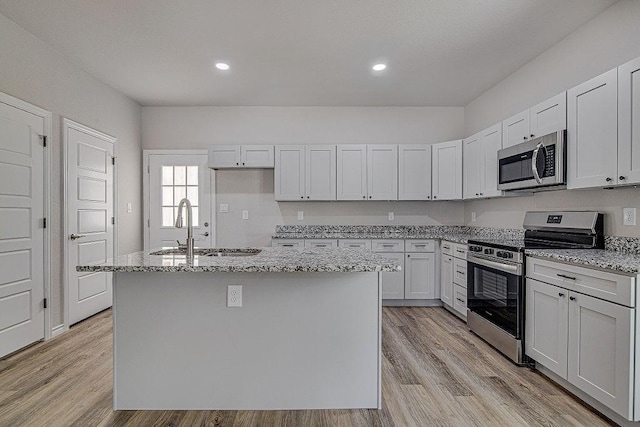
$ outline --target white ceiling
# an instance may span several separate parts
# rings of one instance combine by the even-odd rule
[[[100,79],[143,105],[310,105],[355,106],[463,106],[494,85],[612,4],[615,0],[148,0],[0,0],[0,12]],[[370,68],[376,61],[388,62],[387,70],[375,76]],[[220,59],[231,64],[231,71],[219,72],[213,66]]]

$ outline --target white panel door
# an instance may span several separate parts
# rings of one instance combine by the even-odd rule
[[[529,110],[526,110],[507,119],[502,122],[503,142],[503,147],[505,148],[527,141],[530,137],[530,119]]]
[[[525,353],[537,362],[563,378],[567,379],[568,314],[568,290],[531,279],[526,279],[526,290]]]
[[[195,154],[150,154],[149,159],[149,249],[157,249],[161,247],[177,247],[177,242],[186,243],[187,227],[186,208],[183,210],[183,222],[184,228],[175,228],[175,222],[179,203],[182,198],[188,198],[193,206],[193,235],[196,247],[211,247],[213,230],[211,226],[212,221],[211,210],[210,171],[207,167],[207,156]]]
[[[463,140],[463,199],[472,199],[481,197],[480,193],[483,187],[482,176],[483,165],[482,164],[484,159],[483,154],[483,149],[482,145],[483,141],[481,132]]]
[[[440,281],[441,279],[440,290],[440,295],[441,301],[449,306],[453,306],[453,261],[453,257],[449,255],[443,254],[441,258]]]
[[[305,147],[306,156],[305,161],[305,187],[306,199],[313,200],[336,200],[336,145],[314,145]]]
[[[398,179],[398,200],[431,200],[431,145],[398,145],[398,164],[399,168]]]
[[[480,193],[481,197],[497,197],[503,193],[497,189],[498,181],[498,164],[497,153],[502,147],[502,137],[501,124],[497,124],[482,132],[483,158],[483,172],[482,170],[483,184]]]
[[[632,393],[634,365],[635,310],[619,305],[581,294],[569,292],[569,315],[568,380],[580,389],[627,419],[632,419]]]
[[[372,200],[398,200],[398,168],[397,145],[367,145],[367,170],[368,198]]]
[[[640,58],[639,58],[625,64],[618,68],[618,176],[618,184],[635,184],[640,183]]]
[[[433,200],[458,200],[462,199],[463,160],[462,151],[462,140],[456,140],[432,145],[432,178]]]
[[[546,135],[550,133],[566,129],[566,105],[567,95],[565,91],[535,106],[530,109],[530,137],[538,137]]]
[[[274,193],[276,201],[290,201],[305,199],[305,145],[281,145],[275,147]]]
[[[432,299],[439,298],[439,289],[436,293],[435,280],[435,253],[411,253],[405,255],[405,299]]]
[[[337,145],[337,200],[362,200],[367,199],[367,145]]]
[[[44,231],[43,226],[44,204],[43,175],[44,155],[41,137],[44,133],[44,119],[0,101],[0,358],[30,344],[44,338]]]
[[[103,262],[115,255],[114,246],[114,173],[113,156],[115,139],[65,119],[63,126],[67,163],[67,204],[66,208],[67,228],[67,266],[68,312],[69,326],[112,306],[112,282],[111,273],[76,272],[76,266],[94,262]]]
[[[384,272],[381,274],[382,286],[382,299],[404,299],[405,291],[405,283],[404,272],[405,266],[404,257],[404,253],[393,253],[379,253],[380,256],[396,261],[401,267],[401,271],[389,272]]]
[[[567,185],[568,189],[599,187],[617,184],[617,92],[617,69],[614,69],[569,90],[567,97],[567,154],[568,158]]]

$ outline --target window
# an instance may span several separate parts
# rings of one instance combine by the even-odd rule
[[[194,227],[198,225],[198,208],[199,204],[198,199],[198,166],[162,166],[162,227],[174,227],[180,200],[186,197],[191,202],[193,211],[193,217],[192,222]],[[183,224],[186,224],[185,212],[183,210]]]

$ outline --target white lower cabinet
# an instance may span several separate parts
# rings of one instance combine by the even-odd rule
[[[557,286],[526,278],[525,353],[535,361],[628,420],[638,420],[640,414],[634,408],[634,397],[637,393],[634,369],[636,356],[635,321],[635,308],[629,307],[572,290],[576,286],[575,279],[577,271],[584,275],[584,268],[555,263],[559,273],[555,274],[567,282]],[[536,264],[541,263],[548,267],[552,262],[528,258],[527,271],[535,271]],[[593,292],[600,295],[603,289],[594,288]],[[595,275],[602,273],[594,270]]]
[[[442,241],[441,244],[440,279],[440,298],[445,307],[465,320],[467,313],[467,283],[466,285],[467,263],[466,258],[467,248],[464,244]]]
[[[405,299],[405,279],[404,274],[405,266],[404,253],[395,253],[391,252],[389,253],[379,253],[379,255],[393,260],[399,263],[402,267],[401,271],[391,272],[382,272],[382,299]]]
[[[272,247],[295,248],[303,248],[305,243],[304,239],[272,239]]]
[[[445,304],[449,306],[453,306],[453,271],[454,265],[453,261],[454,259],[452,256],[444,254],[444,248],[441,258],[440,269],[441,287],[440,294],[441,301]]]
[[[338,241],[334,239],[305,239],[304,244],[304,248],[338,248]]]
[[[467,290],[466,286],[462,286],[455,284],[453,286],[453,297],[452,295],[453,308],[457,313],[466,318],[467,313]]]
[[[435,278],[435,253],[407,253],[405,257],[405,299],[432,299],[436,298]]]

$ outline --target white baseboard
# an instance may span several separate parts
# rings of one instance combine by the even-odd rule
[[[54,338],[62,334],[68,330],[68,328],[63,324],[57,326],[52,329],[51,338]]]

